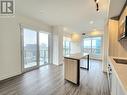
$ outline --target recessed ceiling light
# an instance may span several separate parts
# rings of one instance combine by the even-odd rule
[[[67,28],[65,27],[62,29],[65,31],[67,31]]]
[[[94,22],[95,21],[90,21],[90,24],[93,24]]]

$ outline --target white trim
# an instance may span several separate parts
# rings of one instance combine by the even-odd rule
[[[25,72],[35,69],[39,68],[41,66],[39,62],[39,55],[40,57],[39,50],[39,33],[42,33],[51,34],[51,32],[47,32],[36,28],[28,25],[20,24],[19,23],[20,31],[20,35],[21,39],[20,37],[21,52],[21,71],[22,73]],[[26,69],[24,67],[24,60],[23,56],[24,58],[23,54],[24,56],[23,50],[24,52],[24,46],[23,48],[24,44],[23,46],[24,42],[23,44],[24,40],[24,36],[23,31],[24,28],[32,30],[38,33],[37,34],[36,37],[37,35],[37,53],[36,51],[37,55],[36,53],[37,57],[37,65],[33,67],[30,67]],[[50,47],[51,49],[50,44],[52,44],[48,42],[48,48],[49,46],[48,51],[49,49],[48,54],[48,59],[49,57],[48,61],[48,65],[50,61],[51,64],[51,58],[50,53],[51,55]],[[47,39],[49,40],[50,38]],[[49,37],[49,35],[47,36]]]

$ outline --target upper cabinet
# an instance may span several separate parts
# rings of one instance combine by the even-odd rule
[[[127,13],[127,7],[125,7],[125,8],[120,16],[118,26],[119,26],[118,29],[118,40],[122,40],[122,39],[127,37],[127,17],[126,19]]]
[[[127,7],[124,7],[124,11],[123,9],[121,16],[120,14],[119,20],[109,19],[108,25],[108,29],[109,43],[109,56],[111,56],[123,58],[127,58],[127,37],[123,37],[126,36],[127,36],[127,28],[126,30],[127,26],[127,18],[126,20],[127,12]]]
[[[118,49],[119,45],[118,40],[117,41],[118,35],[118,21],[114,20],[112,20],[110,19],[108,23],[108,29],[109,43],[109,56],[117,56],[118,54],[119,53],[115,51],[118,51],[119,47]]]

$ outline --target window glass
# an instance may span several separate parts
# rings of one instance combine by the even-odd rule
[[[84,52],[87,53],[91,53],[91,39],[89,38],[85,38],[84,41]]]
[[[93,37],[91,38],[85,38],[84,41],[84,52],[87,53],[98,55],[102,54],[101,53],[102,42],[102,38],[100,37]]]
[[[64,37],[63,40],[63,55],[69,55],[70,53],[71,48],[70,44],[71,44],[70,38],[66,37]]]
[[[96,38],[92,38],[92,52],[93,54],[97,54],[97,55],[101,53],[101,37],[94,37]]]
[[[23,29],[24,37],[24,68],[27,68],[32,67],[37,65],[37,32],[33,30],[25,28]]]

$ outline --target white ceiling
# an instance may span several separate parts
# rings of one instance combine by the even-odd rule
[[[109,18],[117,16],[119,16],[120,13],[126,1],[127,0],[110,0],[110,4],[109,13]]]
[[[18,14],[33,18],[44,21],[45,22],[51,25],[61,25],[73,30],[73,31],[78,32],[88,32],[94,30],[92,29],[96,29],[102,31],[103,31],[104,25],[107,18],[108,8],[108,1],[110,0],[100,0],[99,4],[100,8],[100,12],[98,13],[96,10],[96,8],[94,0],[16,0],[16,11]],[[94,23],[92,24],[90,24],[90,21],[94,21]]]

